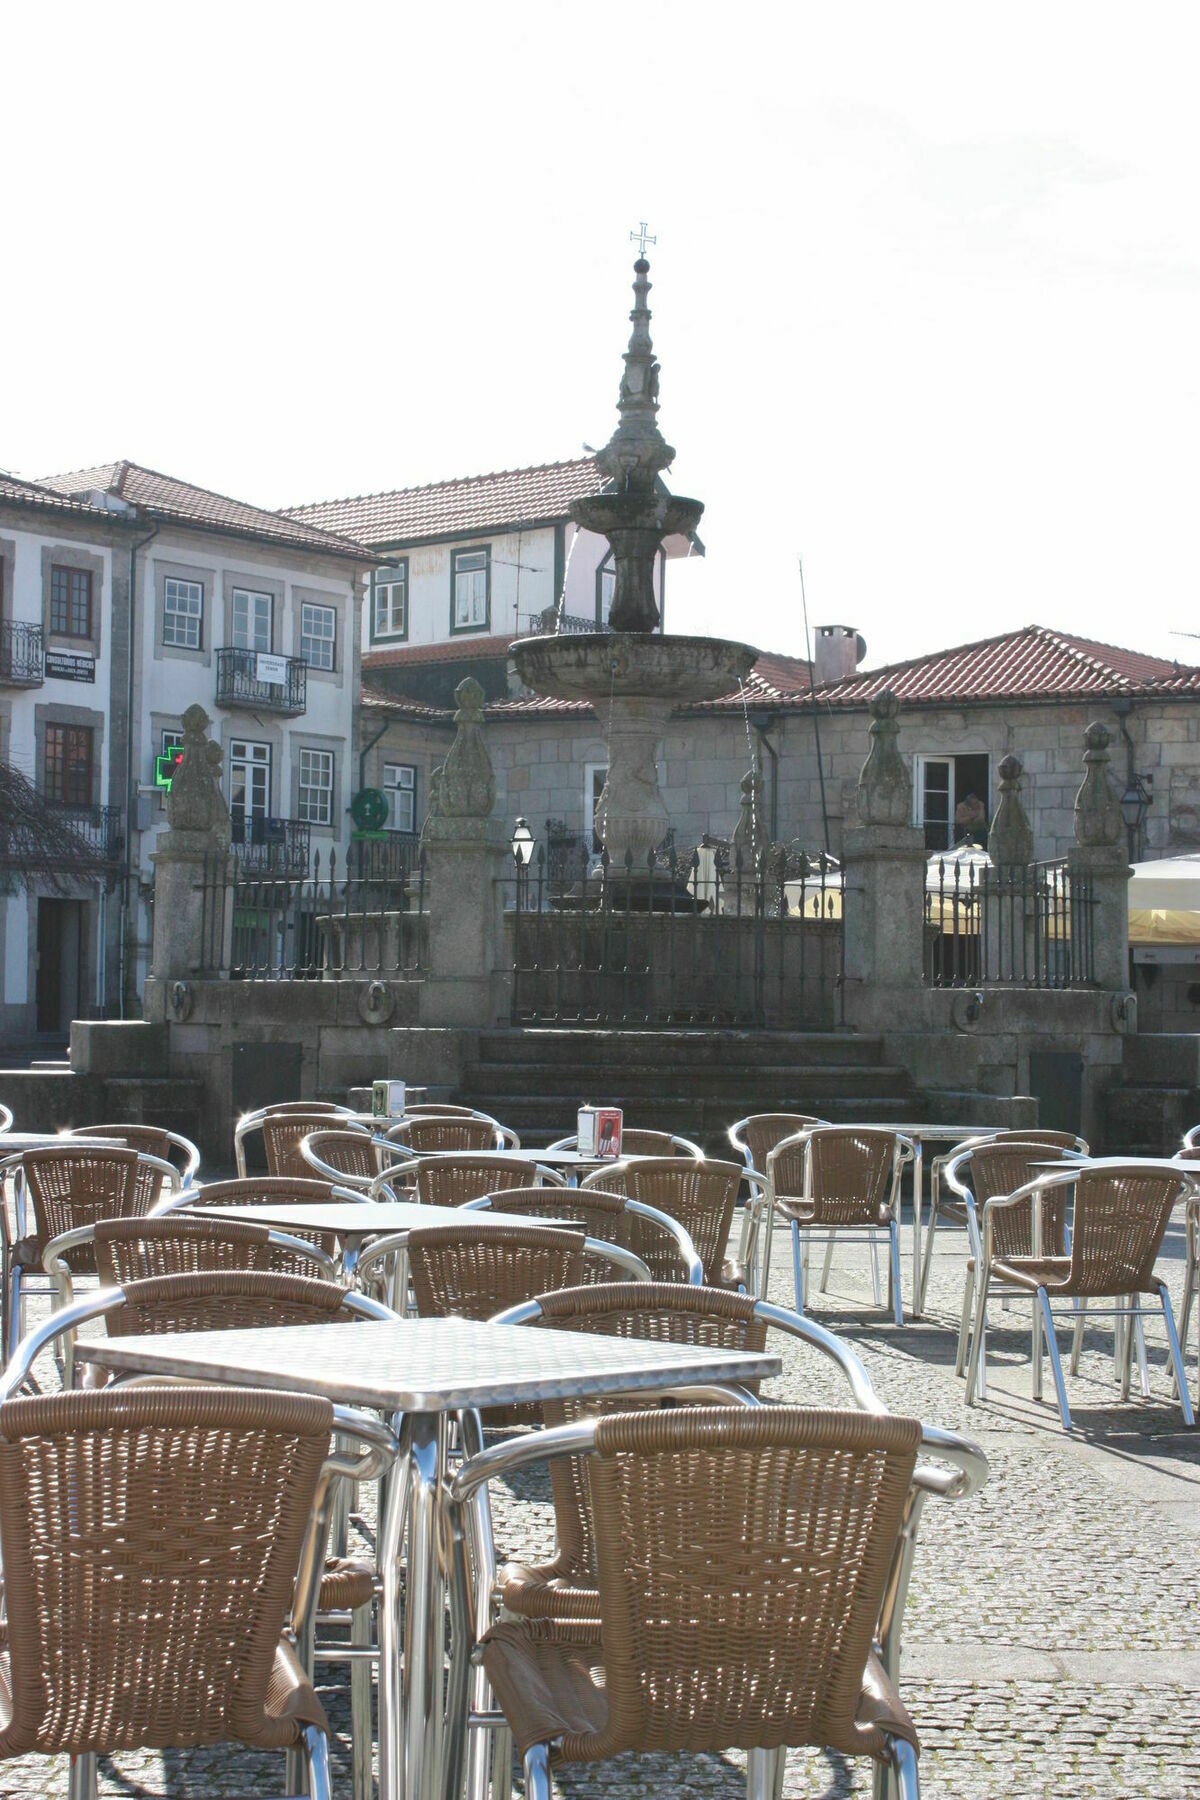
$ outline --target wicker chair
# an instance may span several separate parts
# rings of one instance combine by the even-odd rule
[[[141,1748],[186,1747],[225,1741],[304,1753],[312,1800],[329,1800],[327,1723],[314,1689],[279,1626],[290,1610],[314,1501],[320,1502],[335,1412],[327,1400],[254,1391],[176,1388],[134,1391],[119,1389],[9,1400],[0,1406],[0,1540],[6,1577],[0,1760],[32,1753],[71,1755],[71,1800],[96,1795],[96,1757]]]
[[[246,1138],[262,1132],[267,1119],[295,1117],[309,1120],[308,1131],[342,1122],[354,1124],[358,1118],[349,1108],[331,1103],[315,1101],[279,1102],[242,1115],[235,1126],[234,1141],[235,1161],[238,1177],[244,1179],[247,1175],[245,1148]],[[269,1173],[285,1172],[272,1168],[268,1155],[267,1169]],[[304,1168],[297,1168],[294,1172],[303,1175],[309,1172]],[[307,1135],[307,1131],[300,1131],[299,1136]]]
[[[981,1245],[979,1210],[988,1200],[1013,1193],[1044,1173],[1046,1164],[1074,1159],[1074,1150],[1065,1142],[1055,1143],[1043,1138],[1019,1138],[1006,1133],[965,1145],[953,1157],[945,1159],[941,1177],[946,1190],[939,1200],[943,1213],[962,1220],[968,1235],[969,1253],[966,1265],[955,1374],[965,1374],[974,1310]],[[998,1215],[994,1231],[1002,1253],[1027,1254],[1030,1242],[1031,1202],[1027,1200],[1009,1213]],[[1067,1197],[1065,1190],[1049,1197],[1042,1213],[1042,1248],[1044,1256],[1065,1256]],[[927,1238],[927,1258],[933,1248]]]
[[[314,1175],[323,1180],[367,1189],[385,1164],[380,1140],[361,1128],[321,1128],[300,1139],[299,1152],[306,1175]]]
[[[811,1126],[777,1144],[767,1157],[768,1218],[778,1211],[791,1222],[797,1311],[804,1312],[806,1257],[801,1234],[811,1228],[830,1235],[843,1234],[873,1242],[877,1234],[887,1233],[889,1253],[889,1293],[887,1307],[898,1327],[904,1325],[899,1267],[899,1188],[902,1163],[909,1144],[899,1133],[884,1127]]]
[[[1182,1149],[1187,1150],[1200,1149],[1200,1123],[1187,1130],[1182,1141]]]
[[[1044,1161],[1072,1155],[1086,1156],[1090,1150],[1086,1140],[1068,1132],[1029,1128],[1025,1129],[1002,1129],[968,1138],[932,1160],[930,1167],[930,1211],[921,1266],[920,1309],[924,1309],[937,1225],[948,1217],[967,1229],[972,1254],[978,1250],[977,1220],[969,1213],[961,1188],[952,1184],[949,1196],[942,1190],[950,1164],[962,1167],[960,1160],[964,1154],[984,1145],[1035,1145],[1042,1148]],[[1021,1181],[1032,1178],[1022,1175]]]
[[[172,1166],[131,1148],[94,1145],[69,1139],[57,1145],[24,1152],[16,1166],[19,1181],[18,1236],[10,1242],[7,1206],[0,1205],[0,1230],[4,1237],[5,1344],[8,1354],[23,1333],[26,1293],[31,1276],[42,1271],[46,1250],[53,1239],[103,1218],[142,1216],[147,1199],[156,1200],[164,1183],[176,1177]],[[82,1244],[69,1255],[69,1266],[75,1273],[95,1273],[94,1257],[89,1244]],[[31,1231],[28,1219],[29,1207],[33,1215]]]
[[[634,1127],[623,1127],[621,1138],[622,1157],[645,1156],[683,1156],[703,1161],[704,1153],[699,1145],[680,1135],[666,1132]],[[555,1141],[548,1148],[553,1151],[578,1149],[578,1134],[573,1134]]]
[[[679,1221],[689,1235],[700,1258],[707,1285],[744,1290],[748,1284],[747,1265],[752,1248],[752,1234],[744,1230],[740,1259],[729,1258],[728,1245],[743,1169],[733,1162],[672,1156],[617,1163],[592,1172],[580,1184],[580,1193],[596,1188],[638,1200]],[[665,1248],[659,1231],[649,1232],[636,1217],[631,1223],[631,1248],[647,1263],[657,1281],[679,1280],[679,1263],[673,1247]]]
[[[198,1147],[189,1138],[165,1128],[141,1123],[116,1123],[73,1128],[72,1135],[76,1139],[92,1137],[115,1141],[171,1164],[178,1172],[180,1186],[188,1186],[196,1177],[201,1161]]]
[[[653,1243],[657,1232],[663,1255],[675,1254],[680,1268],[675,1278],[702,1286],[704,1279],[703,1268],[689,1235],[679,1221],[633,1198],[596,1189],[542,1187],[511,1189],[496,1195],[494,1211],[582,1223],[589,1238],[608,1243],[627,1251],[632,1250],[633,1220],[637,1218],[643,1244]],[[608,1282],[612,1276],[598,1265],[585,1262],[582,1281]],[[468,1201],[463,1210],[493,1210],[491,1195]]]
[[[1043,1337],[1048,1347],[1063,1428],[1070,1430],[1071,1424],[1050,1299],[1111,1303],[1099,1309],[1118,1318],[1140,1319],[1142,1297],[1153,1295],[1161,1304],[1176,1388],[1186,1425],[1194,1423],[1167,1284],[1154,1275],[1155,1264],[1174,1205],[1194,1191],[1187,1174],[1130,1163],[1051,1171],[1006,1195],[987,1200],[983,1207],[981,1264],[967,1381],[967,1402],[974,1405],[986,1355],[985,1322],[988,1297],[994,1287],[1034,1300],[1032,1356],[1033,1398],[1041,1399]],[[1064,1202],[1069,1187],[1075,1188],[1069,1254],[1048,1253],[1039,1214]],[[1004,1215],[1028,1218],[1020,1247],[1002,1245],[1000,1234],[1009,1221]],[[1126,1332],[1121,1381],[1122,1398],[1128,1398],[1134,1332]],[[1041,1248],[1029,1254],[1036,1236]]]
[[[329,1127],[329,1115],[296,1112],[285,1114],[268,1114],[260,1123],[268,1174],[295,1179],[309,1177],[313,1171],[302,1155],[302,1143],[309,1135]],[[371,1140],[369,1129],[365,1125],[347,1121],[337,1127],[345,1132],[356,1131],[368,1145]]]
[[[396,1317],[374,1301],[327,1281],[254,1270],[221,1268],[137,1280],[108,1289],[59,1313],[31,1339],[10,1373],[15,1383],[53,1336],[70,1336],[87,1320],[102,1315],[108,1335],[160,1335],[270,1326],[289,1326]],[[375,1571],[369,1563],[335,1555],[325,1560],[316,1604],[319,1617],[346,1615],[352,1648],[365,1651],[370,1645],[370,1615],[376,1589]],[[370,1668],[361,1657],[351,1656],[351,1719],[354,1750],[355,1800],[370,1800]],[[303,1647],[309,1679],[314,1646],[310,1635]],[[321,1645],[326,1660],[338,1658],[338,1645]]]
[[[394,1146],[393,1155],[423,1156],[441,1152],[488,1151],[506,1148],[506,1133],[504,1128],[483,1119],[431,1115],[404,1119],[387,1133],[388,1142]],[[519,1148],[519,1141],[511,1147]]]
[[[408,1233],[409,1270],[418,1317],[455,1317],[481,1321],[544,1292],[578,1285],[584,1274],[584,1233],[533,1225],[508,1227],[481,1224],[474,1233],[462,1223],[428,1227]]]
[[[463,1153],[450,1155],[433,1155],[417,1158],[386,1171],[372,1186],[372,1195],[385,1198],[395,1178],[410,1184],[419,1204],[457,1207],[485,1195],[533,1186],[541,1182],[557,1187],[566,1186],[561,1178],[532,1161],[496,1153]]]
[[[318,1179],[309,1172],[303,1177],[255,1176],[210,1182],[189,1190],[166,1207],[159,1207],[156,1217],[172,1217],[183,1208],[241,1207],[268,1206],[275,1208],[324,1204],[339,1200],[351,1205],[364,1198],[351,1189],[336,1189],[329,1181]],[[298,1226],[290,1235],[314,1244],[330,1259],[337,1258],[338,1242],[335,1234]]]
[[[599,1626],[571,1631],[522,1620],[494,1624],[481,1641],[481,1662],[523,1754],[528,1800],[550,1800],[550,1766],[595,1761],[626,1751],[715,1752],[744,1747],[751,1755],[749,1793],[768,1797],[782,1791],[782,1747],[811,1745],[874,1758],[895,1774],[902,1800],[917,1796],[917,1732],[896,1688],[896,1668],[875,1648],[924,1493],[964,1494],[986,1477],[986,1463],[974,1446],[909,1419],[774,1406],[618,1413],[572,1427],[568,1442],[548,1432],[489,1450],[468,1460],[452,1484],[456,1622],[469,1635],[468,1505],[478,1484],[574,1449],[584,1454],[595,1529]],[[451,1717],[463,1717],[469,1673],[461,1656],[452,1669]],[[923,1441],[957,1467],[954,1474],[916,1462]]]
[[[138,1220],[103,1220],[92,1228],[97,1270],[103,1286],[122,1286],[132,1281],[222,1269],[293,1275],[330,1279],[334,1274],[333,1264],[318,1247],[299,1238],[252,1223],[173,1214]]]
[[[743,1159],[749,1177],[766,1189],[765,1171],[768,1154],[783,1139],[811,1126],[828,1123],[817,1116],[798,1113],[764,1113],[751,1115],[737,1121],[728,1130],[729,1143]],[[774,1216],[768,1191],[765,1202],[765,1217],[759,1233],[751,1266],[754,1291],[765,1298],[768,1294],[774,1231]]]

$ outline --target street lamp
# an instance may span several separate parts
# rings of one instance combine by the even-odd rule
[[[511,843],[511,849],[515,863],[520,867],[526,867],[531,860],[534,846],[534,838],[527,821],[524,817],[518,817],[515,822]]]
[[[1130,861],[1136,861],[1138,839],[1145,816],[1152,802],[1152,796],[1149,786],[1143,777],[1131,771],[1124,791],[1120,800],[1120,809],[1128,834]]]

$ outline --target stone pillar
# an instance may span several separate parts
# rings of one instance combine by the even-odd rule
[[[423,1024],[481,1027],[493,1024],[493,976],[498,964],[500,905],[495,882],[506,870],[506,835],[491,816],[495,798],[495,780],[482,717],[484,694],[479,682],[467,677],[455,689],[457,733],[434,791],[423,834],[429,884],[428,977],[423,1004]]]
[[[231,838],[230,816],[219,785],[221,749],[206,736],[210,719],[202,707],[195,703],[183,713],[183,753],[167,798],[168,827],[154,855],[154,913],[151,975],[156,982],[191,981],[206,958],[217,958],[223,948],[227,919],[215,926],[203,889],[204,879],[228,857]]]
[[[985,897],[981,950],[983,959],[982,976],[1003,981],[1020,980],[1033,969],[1035,899],[1026,873],[1034,860],[1034,835],[1020,796],[1023,766],[1019,758],[1010,753],[999,763],[1000,799],[988,833],[988,850],[994,869],[984,873],[983,889]]]
[[[1109,771],[1109,729],[1098,720],[1088,726],[1084,735],[1084,779],[1077,793],[1074,810],[1075,845],[1067,852],[1070,876],[1090,881],[1092,896],[1091,918],[1095,985],[1106,990],[1123,993],[1129,989],[1128,887],[1130,875],[1119,791]]]
[[[863,766],[857,790],[857,825],[845,831],[844,931],[847,1022],[868,1030],[912,1028],[916,1021],[915,1000],[924,986],[923,952],[926,854],[923,832],[911,824],[912,776],[898,749],[898,700],[887,690],[871,701],[871,750]]]

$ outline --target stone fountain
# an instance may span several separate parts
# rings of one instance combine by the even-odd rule
[[[606,536],[612,550],[615,580],[609,632],[538,636],[514,641],[509,650],[522,682],[539,695],[592,702],[608,749],[608,776],[597,810],[597,827],[610,861],[610,879],[630,879],[644,885],[651,855],[661,845],[671,823],[659,786],[658,751],[669,719],[677,708],[730,693],[752,669],[758,651],[740,642],[656,633],[660,617],[653,590],[654,562],[665,536],[694,531],[704,510],[702,502],[670,494],[661,478],[676,454],[657,426],[659,368],[650,338],[649,264],[643,255],[635,263],[633,324],[619,396],[617,429],[596,460],[607,482],[602,492],[579,499],[571,510],[576,525]]]

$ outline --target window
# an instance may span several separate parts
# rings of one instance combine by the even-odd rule
[[[372,628],[372,639],[387,637],[406,638],[408,633],[407,614],[407,590],[408,568],[407,558],[392,567],[381,569],[375,574]]]
[[[90,806],[92,802],[93,734],[92,727],[61,724],[47,724],[45,730],[44,789],[47,799],[71,806]]]
[[[411,834],[415,832],[416,770],[413,765],[385,763],[383,773],[383,788],[389,802],[387,829]]]
[[[313,825],[327,826],[332,823],[333,755],[332,751],[301,748],[299,754],[298,818]]]
[[[233,739],[230,749],[230,809],[234,842],[246,843],[253,841],[254,819],[265,819],[270,810],[271,778],[271,746],[267,743]]]
[[[587,764],[585,770],[584,808],[585,834],[590,831],[591,852],[594,857],[600,855],[604,847],[596,824],[596,813],[607,779],[608,769],[606,764]]]
[[[50,631],[62,635],[83,638],[91,637],[92,597],[92,571],[53,565],[51,571]]]
[[[985,752],[952,756],[919,755],[916,760],[916,780],[914,784],[915,823],[924,829],[926,851],[932,853],[947,851],[965,840],[986,848],[989,813],[989,757]]]
[[[598,622],[602,625],[608,624],[615,591],[615,570],[610,567],[602,567],[597,570],[597,612]]]
[[[335,654],[337,615],[334,607],[303,601],[301,611],[301,639],[300,650],[301,660],[311,668],[333,671],[335,667]]]
[[[453,630],[487,628],[489,615],[490,548],[452,551]]]
[[[258,652],[270,653],[272,649],[272,594],[236,588],[233,588],[233,643],[235,647]]]
[[[199,650],[202,646],[203,583],[174,577],[166,577],[164,583],[163,620],[162,639],[163,646]]]

